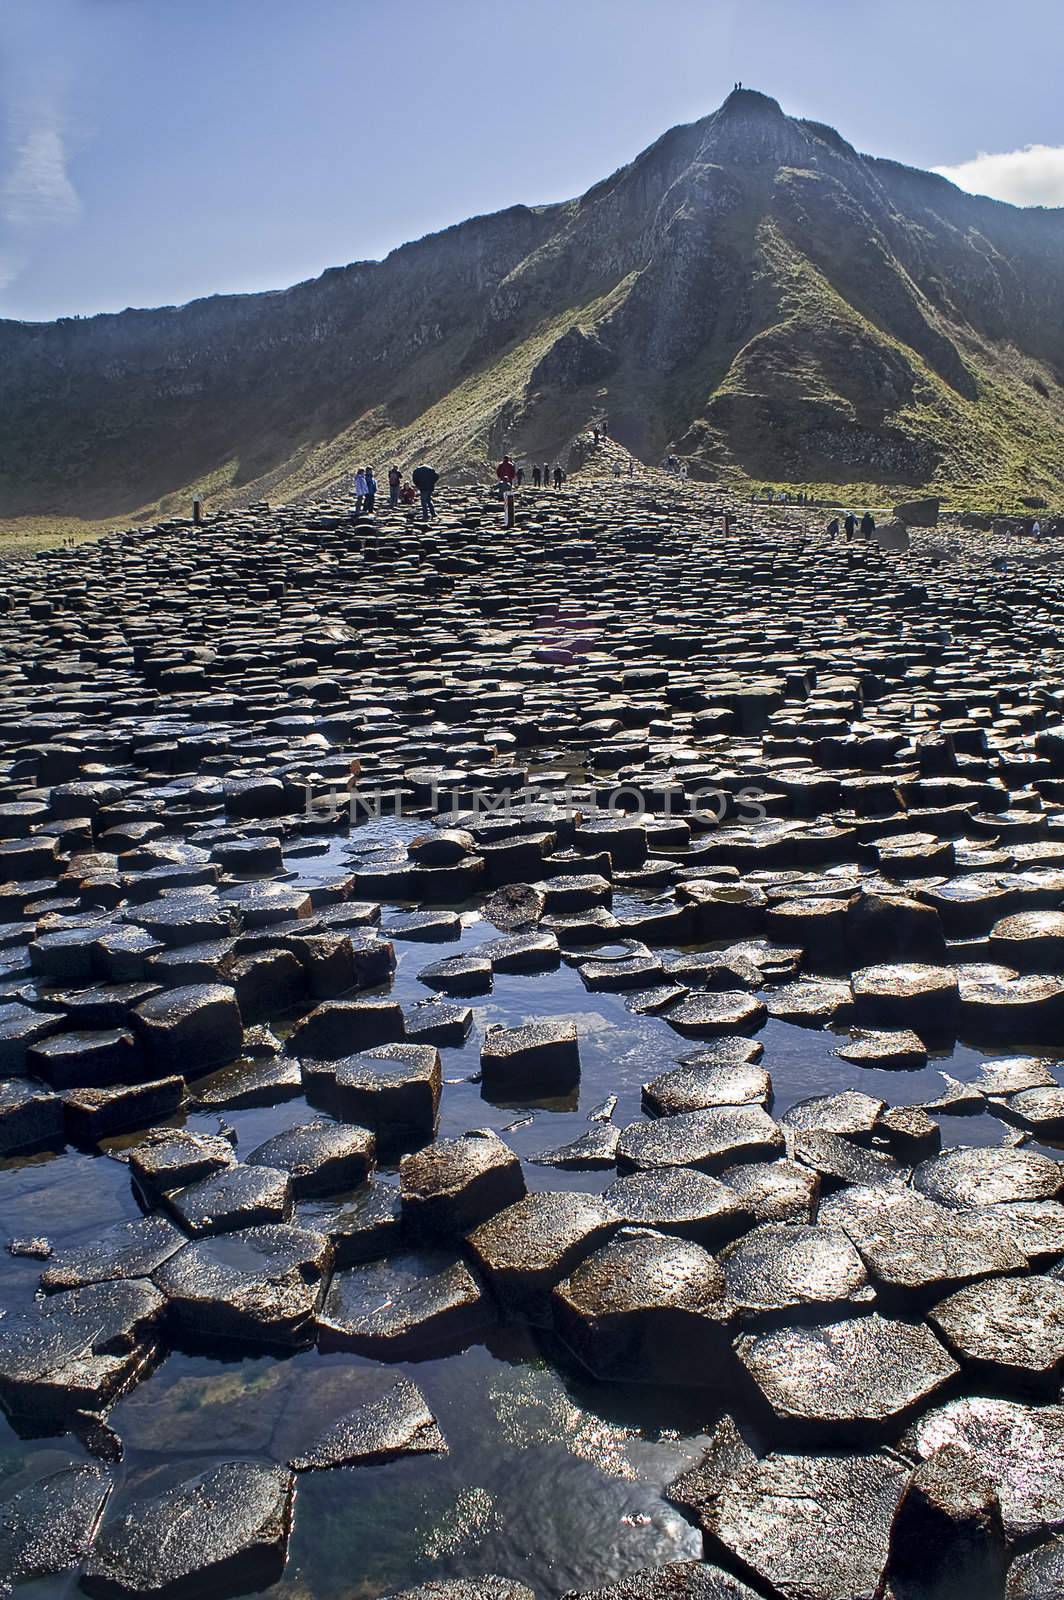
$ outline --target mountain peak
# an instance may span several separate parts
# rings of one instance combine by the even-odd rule
[[[757,116],[787,120],[777,100],[759,91],[745,88],[740,85],[729,94],[715,114],[717,119],[729,119]]]

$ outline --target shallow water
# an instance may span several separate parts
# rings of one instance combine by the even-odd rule
[[[290,1559],[276,1596],[376,1597],[431,1575],[469,1576],[494,1571],[525,1581],[544,1597],[605,1584],[632,1570],[701,1554],[701,1537],[662,1497],[662,1487],[698,1457],[718,1414],[710,1391],[611,1387],[585,1379],[533,1332],[504,1329],[462,1352],[408,1365],[447,1439],[449,1454],[300,1475]],[[600,1192],[616,1177],[615,1171],[569,1172],[530,1163],[529,1157],[586,1133],[589,1111],[614,1094],[618,1127],[640,1116],[640,1086],[698,1047],[658,1018],[630,1013],[622,994],[587,991],[575,967],[563,961],[554,972],[495,976],[491,992],[470,999],[475,1025],[463,1046],[443,1049],[442,1135],[491,1126],[523,1157],[529,1189],[572,1188]],[[351,1404],[378,1364],[358,1356],[312,1352],[235,1358],[175,1351],[110,1414],[125,1447],[112,1514],[124,1495],[189,1476],[217,1458],[287,1456],[300,1429],[306,1438]],[[0,1229],[5,1239],[45,1234],[57,1249],[90,1239],[103,1228],[138,1214],[119,1140],[108,1155],[65,1154],[6,1162],[0,1172]],[[942,1089],[941,1070],[967,1081],[994,1052],[959,1045],[916,1071],[865,1070],[831,1053],[845,1036],[770,1020],[759,1033],[778,1115],[801,1098],[856,1086],[895,1105],[931,1099]],[[582,1069],[579,1091],[564,1102],[500,1105],[486,1098],[477,1079],[483,1029],[539,1016],[569,1017],[577,1021]],[[394,940],[398,967],[388,993],[405,1004],[434,994],[416,976],[424,966],[499,937],[499,931],[470,906],[458,940]],[[39,1475],[41,1462],[85,1458],[76,1439],[21,1440],[0,1421],[0,1485]],[[323,881],[349,861],[351,845],[399,843],[413,824],[376,823],[287,863],[301,879]],[[224,1112],[243,1152],[315,1113],[301,1097],[270,1107]],[[27,1302],[36,1289],[42,1263],[5,1255],[0,1260],[4,1308]],[[943,1119],[943,1143],[1001,1143],[1007,1125],[986,1114]],[[27,1585],[26,1597],[72,1594],[73,1578]],[[190,1115],[187,1124],[213,1132],[217,1116]],[[313,1202],[299,1209],[311,1221]]]

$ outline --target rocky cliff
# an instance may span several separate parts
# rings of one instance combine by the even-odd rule
[[[741,90],[704,120],[671,130],[629,165],[575,201],[474,219],[399,249],[382,262],[351,264],[279,293],[208,298],[186,306],[32,325],[0,321],[0,515],[117,516],[203,491],[216,502],[324,487],[367,457],[381,464],[429,453],[448,468],[469,468],[501,451],[552,458],[595,422],[647,460],[673,448],[699,477],[888,490],[924,486],[976,503],[1025,494],[1060,498],[1064,475],[1064,211],[1017,208],[964,194],[943,179],[859,154],[828,126],[787,117],[770,97]]]

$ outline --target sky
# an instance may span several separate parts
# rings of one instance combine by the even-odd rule
[[[353,260],[379,258],[397,245],[480,212],[569,198],[615,170],[671,126],[706,115],[739,80],[776,97],[787,112],[830,123],[861,150],[943,172],[965,188],[1022,204],[1064,204],[1064,6],[1053,0],[655,0],[225,0],[0,0],[0,316],[33,320],[182,302],[205,294],[281,287]]]

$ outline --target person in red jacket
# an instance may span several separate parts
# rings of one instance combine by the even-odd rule
[[[496,474],[502,494],[512,490],[516,474],[516,468],[514,462],[507,454],[496,468]]]

